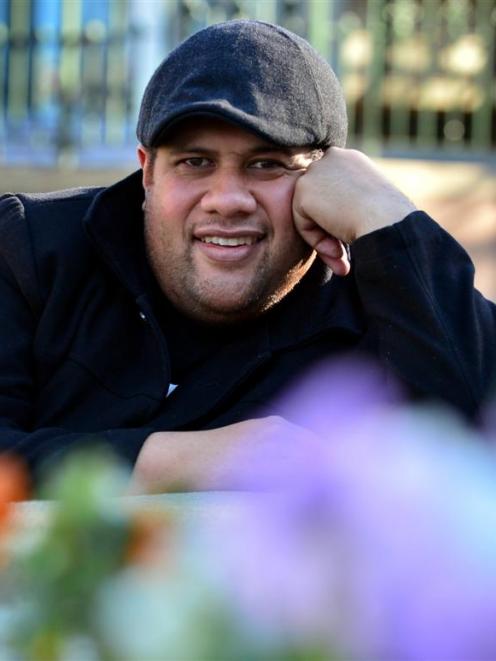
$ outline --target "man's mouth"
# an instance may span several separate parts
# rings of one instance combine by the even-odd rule
[[[200,239],[203,243],[207,243],[222,246],[233,246],[231,247],[247,245],[249,246],[255,244],[259,239],[258,237],[252,236],[227,237],[217,236],[205,236]]]
[[[237,233],[231,230],[231,232],[211,228],[210,231],[206,229],[195,233],[194,237],[197,242],[197,246],[201,253],[211,263],[223,264],[229,268],[252,258],[257,254],[266,236],[264,232],[257,230],[248,230],[239,228]]]

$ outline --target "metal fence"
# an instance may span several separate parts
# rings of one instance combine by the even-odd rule
[[[133,159],[135,122],[143,87],[160,59],[183,38],[207,24],[233,18],[248,17],[277,22],[309,39],[334,67],[343,83],[350,117],[350,143],[375,153],[450,158],[495,158],[496,147],[496,0],[98,0],[0,0],[0,163],[61,163],[113,165]]]

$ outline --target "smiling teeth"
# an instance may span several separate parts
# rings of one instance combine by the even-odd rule
[[[249,245],[253,245],[257,241],[256,237],[232,237],[232,238],[212,236],[208,236],[201,239],[203,242],[223,246],[232,246]]]

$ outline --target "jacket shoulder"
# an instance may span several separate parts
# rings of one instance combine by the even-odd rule
[[[6,193],[0,197],[0,220],[5,222],[5,218],[10,218],[10,222],[14,222],[14,218],[21,216],[29,222],[39,222],[40,220],[53,221],[72,218],[76,215],[78,211],[84,213],[96,195],[104,189],[101,187],[92,187],[88,188],[77,188],[44,193]],[[72,214],[67,218],[67,210]]]
[[[13,194],[9,193],[0,196],[0,232],[3,238],[16,236],[26,238],[26,233],[35,234],[42,230],[43,236],[48,238],[52,233],[55,238],[60,235],[63,224],[63,233],[66,234],[70,225],[80,225],[81,220],[94,198],[103,188],[90,188],[72,189],[47,193],[38,193],[34,194],[24,193]]]
[[[82,220],[87,212],[96,196],[104,189],[100,187],[70,189],[46,193],[27,193],[7,194],[0,197],[0,232],[1,242],[12,245],[16,243],[30,243],[34,252],[40,255],[59,246],[64,246],[66,250],[70,250],[71,242],[79,243],[83,239]]]
[[[0,265],[5,273],[5,266],[34,308],[39,307],[41,281],[46,271],[46,266],[55,262],[69,264],[74,269],[87,249],[87,243],[82,227],[82,220],[94,198],[103,189],[99,188],[81,188],[38,194],[18,193],[0,195]]]

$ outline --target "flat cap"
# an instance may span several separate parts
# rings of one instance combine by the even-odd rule
[[[347,132],[346,108],[341,88],[331,67],[306,40],[279,26],[254,20],[234,20],[204,28],[187,39],[169,54],[156,70],[145,90],[138,119],[137,136],[143,147],[158,146],[168,131],[180,120],[195,115],[211,115],[222,118],[254,132],[270,142],[287,147],[311,145],[315,147],[344,146]]]

